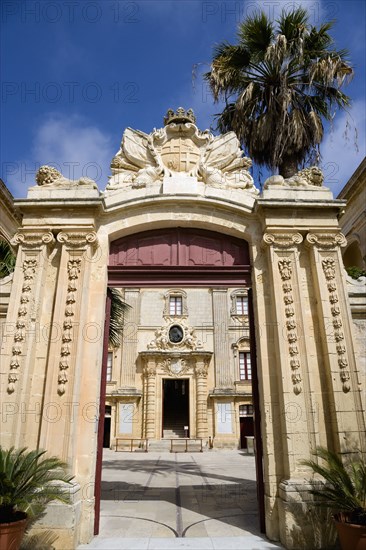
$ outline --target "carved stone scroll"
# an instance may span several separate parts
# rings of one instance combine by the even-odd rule
[[[307,243],[311,245],[315,245],[319,248],[326,249],[336,248],[339,246],[344,247],[347,243],[345,236],[341,233],[321,233],[317,234],[313,233],[309,233],[306,237]]]
[[[262,246],[274,245],[279,248],[288,248],[292,246],[301,244],[303,240],[302,234],[298,233],[266,233],[263,235]]]

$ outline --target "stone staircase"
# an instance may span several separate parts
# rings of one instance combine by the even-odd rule
[[[168,427],[163,430],[163,438],[171,439],[174,438],[184,438],[185,436],[184,425],[180,424],[168,424]]]

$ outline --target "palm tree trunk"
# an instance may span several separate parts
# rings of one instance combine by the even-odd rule
[[[288,155],[290,156],[284,156],[281,164],[279,167],[279,174],[285,178],[286,179],[291,177],[298,172],[298,165],[296,157],[292,155]]]

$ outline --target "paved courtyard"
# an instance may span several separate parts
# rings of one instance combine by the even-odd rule
[[[270,543],[260,531],[257,505],[254,457],[246,454],[242,451],[210,451],[202,453],[176,453],[160,452],[138,453],[117,453],[108,449],[104,451],[103,466],[100,534],[88,545],[81,545],[79,549],[171,549],[176,548],[199,549],[247,549],[253,550],[281,548],[278,544]]]

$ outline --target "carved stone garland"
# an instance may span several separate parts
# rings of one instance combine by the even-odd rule
[[[65,385],[68,381],[67,371],[70,366],[70,360],[72,339],[72,331],[73,323],[72,319],[75,314],[74,305],[76,301],[77,283],[81,267],[81,258],[68,260],[67,266],[68,276],[68,283],[66,300],[64,316],[62,336],[62,341],[59,365],[58,386],[58,394],[62,396],[65,392]]]
[[[344,335],[342,328],[341,312],[338,303],[339,301],[337,293],[337,289],[335,279],[335,260],[329,257],[322,260],[322,266],[327,282],[327,286],[329,294],[329,300],[331,307],[331,312],[333,319],[332,323],[334,328],[334,336],[336,343],[336,349],[338,357],[338,363],[340,370],[340,378],[342,385],[343,392],[347,393],[350,389],[349,378],[350,380],[350,374],[347,369],[348,363],[346,352],[346,348],[344,344]]]
[[[16,325],[16,330],[14,336],[14,340],[12,348],[12,357],[10,363],[10,371],[8,377],[8,385],[7,389],[8,393],[13,393],[15,389],[15,385],[19,378],[20,358],[22,351],[22,345],[25,340],[25,333],[26,321],[29,314],[29,303],[31,299],[35,274],[38,263],[36,259],[27,259],[23,261],[22,267],[24,276],[24,280],[22,288],[22,292],[20,300],[20,305],[18,309]]]
[[[294,300],[293,300],[291,279],[292,273],[292,263],[290,259],[278,260],[278,266],[281,278],[283,282],[282,284],[283,296],[285,307],[287,338],[289,346],[289,353],[291,357],[290,361],[290,365],[292,373],[291,377],[293,385],[293,390],[296,395],[300,394],[302,390],[301,384],[302,380],[300,372],[300,366],[299,353],[297,343],[298,339],[296,322],[294,318],[295,312],[293,305]]]

